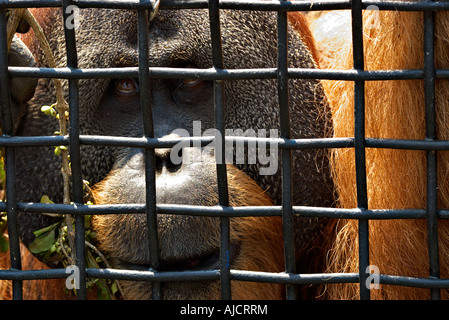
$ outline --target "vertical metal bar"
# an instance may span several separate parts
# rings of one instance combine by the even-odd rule
[[[7,218],[10,250],[11,269],[22,270],[17,219],[17,204],[15,182],[16,177],[15,170],[15,152],[13,147],[5,147],[5,161]],[[6,9],[0,10],[0,64],[0,99],[3,123],[3,134],[11,137],[14,133],[14,125],[12,115],[12,106],[9,87],[8,60],[8,55],[6,42],[7,34],[7,25]],[[21,280],[13,280],[13,299],[21,300],[23,297]]]
[[[436,139],[435,121],[436,116],[435,111],[435,76],[434,53],[434,30],[435,12],[424,12],[424,79],[425,101],[426,135],[426,140],[432,140]],[[433,278],[440,278],[438,235],[437,202],[437,159],[435,150],[431,150],[427,152],[427,218],[428,238],[429,260],[429,275]],[[431,299],[441,299],[440,289],[434,288],[430,290],[431,295]]]
[[[221,150],[215,149],[217,176],[219,199],[219,205],[224,206],[229,206],[227,175],[225,160],[225,105],[224,82],[221,80],[214,80],[214,87],[215,126],[218,131],[215,138],[216,145],[221,145]],[[231,300],[230,270],[230,266],[229,262],[230,256],[229,252],[230,248],[230,222],[228,217],[220,217],[220,224],[221,239],[220,248],[220,266],[221,298],[224,300]],[[223,69],[224,67],[222,48],[219,9],[219,0],[209,0],[209,15],[211,34],[211,38],[213,61],[213,67],[216,69]],[[220,139],[220,144],[216,144],[218,139]]]
[[[83,205],[83,188],[79,137],[80,133],[79,122],[79,90],[78,79],[69,79],[69,122],[70,126],[69,131],[69,148],[71,165],[72,181],[72,198],[75,205]],[[79,270],[79,280],[80,288],[76,290],[77,298],[81,300],[87,299],[86,282],[85,245],[85,236],[84,215],[77,215],[75,219],[75,240],[76,264]],[[78,69],[78,62],[75,31],[74,27],[70,27],[70,24],[66,23],[70,18],[71,11],[67,12],[67,7],[73,4],[72,0],[63,0],[63,18],[67,57],[67,67],[71,69]]]
[[[354,82],[354,106],[355,128],[354,136],[355,140],[356,186],[357,184],[357,208],[368,209],[366,171],[365,141],[365,83],[362,79]],[[360,299],[365,300],[370,299],[370,292],[366,282],[368,276],[367,269],[369,265],[369,223],[367,219],[360,219],[358,231],[359,243],[359,255]],[[352,0],[352,25],[354,69],[359,70],[364,70],[363,33],[362,11],[361,0]]]
[[[281,138],[291,139],[290,113],[289,106],[288,73],[288,35],[287,12],[278,12],[277,22],[278,34],[278,48],[277,75],[278,97],[280,112],[280,134]],[[295,273],[296,271],[293,225],[292,202],[292,154],[291,150],[283,149],[281,151],[282,177],[282,214],[283,230],[284,252],[285,271],[288,273]],[[297,286],[289,283],[286,287],[286,298],[293,300],[297,298]]]
[[[154,137],[154,129],[151,99],[151,91],[149,67],[149,14],[148,10],[138,10],[138,32],[139,54],[139,73],[140,95],[140,102],[143,118],[144,132],[145,136],[150,138]],[[160,265],[159,244],[157,226],[156,199],[155,153],[153,148],[145,148],[145,170],[146,192],[146,212],[149,241],[150,263],[152,271],[156,272]],[[152,282],[152,299],[157,300],[162,299],[161,282]]]

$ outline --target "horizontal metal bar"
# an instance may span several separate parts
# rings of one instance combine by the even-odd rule
[[[288,68],[288,74],[289,78],[306,79],[314,79],[339,80],[354,81],[358,80],[373,81],[401,80],[422,79],[424,74],[422,70],[418,69],[390,70],[375,70],[371,71],[363,70],[338,70],[295,68]],[[442,75],[447,76],[444,72]]]
[[[375,220],[398,219],[426,219],[426,209],[372,209],[370,210],[358,208],[350,209],[337,208],[294,206],[293,211],[295,215],[306,217],[338,218],[341,219],[366,219]],[[441,212],[440,218],[448,218],[445,212]]]
[[[70,271],[66,273],[66,269],[50,269],[30,270],[26,270],[8,269],[6,270],[0,269],[0,279],[5,280],[26,280],[49,279],[66,278],[70,275]]]
[[[51,146],[68,145],[69,141],[68,136],[27,136],[29,137],[21,136],[0,136],[0,147],[7,146],[21,147],[40,146]]]
[[[259,2],[248,0],[221,0],[218,5],[219,9],[253,10],[273,11],[314,10],[347,9],[351,7],[348,1],[323,1],[316,3],[312,1],[303,2],[301,1],[263,1]],[[104,2],[100,0],[83,0],[79,1],[73,1],[81,7],[92,7],[90,6],[109,8],[137,8],[142,7],[149,8],[148,4],[133,0],[127,0],[123,1],[119,0]],[[160,9],[208,9],[208,0],[167,0],[161,2]]]
[[[87,276],[93,278],[117,279],[130,280],[142,280],[175,281],[215,280],[219,279],[219,274],[218,270],[181,271],[177,272],[164,272],[144,271],[132,270],[110,269],[96,269],[86,268]],[[0,279],[5,280],[30,280],[67,278],[70,274],[70,272],[66,272],[66,269],[59,268],[57,269],[28,270],[16,270],[12,269],[4,270],[0,270]]]
[[[351,3],[349,0],[317,1],[276,1],[272,0],[268,1],[238,0],[221,0],[219,4],[220,9],[254,10],[267,11],[311,11],[351,9]],[[365,9],[373,4],[381,10],[408,11],[430,11],[449,10],[449,3],[443,1],[439,1],[430,3],[410,1],[362,1],[362,8]],[[81,8],[92,8],[125,9],[133,10],[142,9],[151,9],[152,5],[152,1],[130,0],[110,0],[106,1],[98,0],[74,0],[73,3]],[[62,7],[62,0],[0,0],[0,8],[48,7]],[[166,0],[161,2],[159,9],[208,9],[208,0]]]
[[[205,146],[213,142],[214,137],[210,136],[200,137],[185,137],[165,139],[144,137],[140,138],[126,137],[104,136],[85,135],[81,135],[80,138],[81,143],[85,145],[102,146],[128,147],[141,148],[170,148],[174,146],[179,143],[184,143],[182,144],[190,143],[190,146],[197,145]]]
[[[241,270],[231,270],[231,279],[240,281],[263,282],[271,283],[290,284],[321,284],[344,283],[357,283],[359,280],[359,273],[328,273],[306,274],[294,274],[282,272],[280,273],[260,272]]]
[[[109,136],[81,135],[80,140],[81,144],[85,145],[102,146],[128,147],[141,148],[169,148],[181,143],[185,144],[189,143],[191,147],[199,145],[204,146],[208,145],[214,141],[214,136],[172,138],[168,139],[154,138],[144,138]],[[248,146],[249,143],[272,144],[277,144],[279,149],[306,149],[329,148],[348,148],[353,147],[353,138],[334,138],[300,139],[264,138],[253,137],[226,136],[226,142],[241,142]],[[23,147],[38,146],[49,146],[68,145],[69,142],[68,137],[58,136],[34,136],[30,137],[18,136],[0,136],[0,147],[5,146]]]
[[[220,279],[220,270],[170,271],[134,270],[125,269],[98,268],[87,268],[86,273],[87,277],[91,278],[142,281],[161,281],[165,282],[176,281],[211,281]],[[308,274],[288,274],[283,272],[279,273],[231,270],[231,280],[259,282],[279,283],[284,284],[290,283],[295,284],[313,284],[336,283],[353,283],[358,281],[358,274],[354,273],[330,273]],[[33,270],[0,270],[0,279],[5,280],[27,280],[67,278],[71,274],[64,269],[57,269]]]
[[[315,7],[316,10],[345,9],[351,8],[349,1],[333,1],[329,3],[325,2],[320,2],[315,4],[311,1],[300,2],[296,1],[292,2],[288,1],[283,2],[279,1],[267,1],[257,2],[249,0],[245,1],[235,0],[222,1],[218,4],[220,9],[261,10],[269,11],[284,10],[310,10]],[[104,8],[127,9],[137,10],[138,9],[150,9],[152,5],[151,1],[129,0],[110,0],[106,1],[96,0],[80,0],[72,2],[80,8]],[[38,0],[34,1],[24,0],[0,0],[0,8],[40,7],[62,7],[62,0]],[[208,0],[167,0],[161,2],[159,9],[208,9]]]
[[[9,66],[8,69],[10,75],[16,77],[26,77],[49,78],[72,79],[90,79],[113,78],[117,78],[138,77],[138,67],[107,68],[74,69],[70,68],[49,68],[27,67],[19,67]]]
[[[358,281],[358,274],[354,273],[340,274],[335,273],[307,274],[297,274],[261,272],[236,270],[230,269],[231,280],[259,282],[279,283],[284,284],[313,284],[336,283],[353,283]],[[220,276],[219,270],[182,271],[174,272],[163,272],[125,270],[111,269],[87,269],[88,276],[94,278],[121,279],[139,281],[191,281],[218,280]]]
[[[371,148],[380,148],[395,149],[418,150],[424,150],[428,151],[433,150],[449,150],[449,140],[415,140],[393,139],[367,138],[366,137],[365,146]]]
[[[215,80],[261,79],[273,79],[276,77],[275,73],[276,69],[272,68],[250,69],[207,69],[185,68],[157,67],[149,67],[150,77],[157,79],[192,79]],[[46,68],[24,67],[11,67],[7,67],[11,75],[17,77],[28,77],[51,78],[72,79],[70,78],[83,79],[118,78],[131,77],[138,77],[138,67],[110,68],[77,69],[63,68]]]
[[[293,206],[293,214],[305,217],[316,217],[346,219],[367,219],[376,220],[399,219],[426,219],[426,209],[377,209],[369,210],[356,208],[352,209],[320,207]],[[282,206],[259,206],[237,207],[207,206],[177,205],[171,204],[158,204],[156,207],[158,214],[166,214],[219,217],[281,216],[282,210]],[[55,204],[28,202],[19,202],[18,207],[20,211],[31,213],[53,213],[79,215],[126,214],[137,214],[145,212],[145,204],[115,204],[93,205]],[[449,219],[449,209],[438,210],[438,218],[445,219]],[[0,211],[7,207],[4,202],[0,202]]]
[[[185,144],[188,143],[192,146],[206,146],[214,141],[214,137],[210,136],[195,137],[187,137],[163,139],[159,138],[141,138],[114,136],[80,135],[80,143],[84,145],[101,146],[145,148],[169,148],[181,143]],[[240,142],[247,146],[249,143],[270,144],[277,144],[279,149],[296,149],[294,150],[309,149],[340,148],[354,148],[354,138],[327,138],[305,139],[260,138],[256,137],[226,136],[225,141],[231,143]],[[449,140],[417,140],[395,139],[365,138],[365,147],[370,148],[402,149],[411,150],[449,150]],[[67,136],[0,136],[0,147],[7,146],[21,147],[42,146],[49,146],[68,145],[69,140]]]
[[[264,282],[290,284],[323,284],[346,283],[357,283],[359,280],[359,273],[327,273],[305,274],[270,273],[266,272],[261,272],[237,270],[231,270],[231,280]],[[441,288],[439,289],[449,288],[449,279],[435,278],[425,278],[398,276],[393,275],[379,274],[379,283],[412,287],[429,288]]]
[[[107,268],[103,269],[86,268],[86,272],[88,277],[92,278],[143,281],[208,281],[220,279],[219,270],[208,270],[164,272],[112,269]],[[294,274],[262,272],[239,270],[231,270],[231,280],[244,281],[263,282],[287,284],[287,283],[298,284],[318,284],[349,283],[356,283],[360,280],[358,273],[327,273],[305,274]],[[379,283],[392,285],[425,288],[449,288],[449,279],[439,278],[423,278],[399,276],[395,275],[379,274]],[[12,269],[4,270],[0,270],[0,279],[5,280],[27,280],[50,279],[62,279],[66,278],[70,275],[65,269],[60,268],[56,269],[28,270],[16,270]]]
[[[411,287],[428,288],[445,289],[449,288],[449,279],[437,278],[422,278],[410,277],[391,275],[379,274],[379,281],[381,284],[385,284]]]
[[[90,145],[102,145],[122,147],[153,148],[169,148],[174,146],[179,143],[185,143],[189,142],[191,147],[200,143],[203,146],[210,144],[214,141],[214,137],[210,136],[196,137],[188,137],[164,139],[156,138],[132,138],[124,137],[102,136],[80,136],[81,144]],[[247,145],[251,143],[268,144],[277,144],[278,148],[283,149],[307,149],[330,148],[348,148],[353,147],[354,143],[352,138],[328,138],[306,139],[293,139],[271,138],[248,137],[236,136],[226,136],[224,140],[228,143],[235,142]],[[2,142],[0,138],[0,147]]]
[[[161,79],[190,79],[215,80],[270,79],[276,79],[276,68],[245,69],[219,69],[211,68],[207,69],[187,68],[157,67],[150,67],[149,71],[152,78]],[[300,68],[288,68],[288,77],[295,79],[320,79],[353,81],[358,80],[374,81],[389,80],[421,79],[425,76],[423,70],[417,69],[393,70],[375,70],[371,71],[351,70],[335,70]],[[90,79],[113,78],[138,77],[138,67],[110,68],[75,69],[67,68],[49,68],[19,67],[9,66],[8,70],[11,76],[20,77],[56,78],[67,79]],[[442,69],[437,71],[436,78],[449,78],[449,70]]]
[[[51,203],[23,202],[18,202],[18,209],[24,212],[31,213],[46,214],[46,213],[55,214],[88,215],[117,214],[136,214],[145,213],[145,204],[125,204],[103,205],[83,205]],[[0,210],[3,210],[4,203],[0,201]]]
[[[374,70],[370,71],[364,70],[339,70],[296,68],[288,68],[288,77],[294,79],[316,79],[337,80],[354,81],[358,80],[373,81],[403,80],[424,79],[424,72],[420,69]],[[151,76],[156,79],[190,79],[215,80],[233,80],[256,79],[276,79],[276,68],[244,69],[207,69],[185,68],[159,67],[151,67],[149,70]],[[19,67],[9,66],[8,70],[11,76],[18,77],[54,78],[67,79],[98,79],[115,78],[138,77],[138,67],[108,68],[75,69],[67,68],[51,68]],[[449,78],[449,69],[437,69],[435,76],[438,79],[445,79]]]
[[[381,10],[404,11],[436,11],[449,10],[449,3],[442,1],[428,2],[406,1],[396,2],[398,1],[384,1],[378,0],[380,1],[362,1],[362,8],[365,9],[370,6],[373,5],[377,6]]]
[[[171,271],[157,272],[149,270],[148,271],[138,270],[133,270],[111,269],[107,268],[103,269],[86,268],[87,277],[106,279],[128,280],[141,281],[159,281],[157,282],[166,281],[206,281],[217,280],[220,278],[220,274],[219,270],[208,270],[186,271]]]
[[[110,136],[80,135],[80,144],[98,146],[132,147],[139,148],[167,148],[172,147],[178,143],[184,143],[189,142],[192,144],[204,146],[213,142],[214,137],[197,137],[175,138],[171,139],[149,138],[141,137],[143,138]],[[0,146],[28,147],[35,146],[51,146],[68,145],[69,143],[69,136],[0,136]]]
[[[145,204],[119,204],[97,205],[52,204],[29,202],[19,202],[18,207],[20,211],[31,213],[48,213],[61,214],[84,215],[119,214],[141,214],[145,213]],[[281,216],[281,207],[240,207],[202,206],[180,205],[157,204],[156,208],[158,214],[190,215],[220,217],[226,216],[231,217],[237,216],[241,217],[248,216]],[[0,202],[0,210],[7,207],[4,202]]]

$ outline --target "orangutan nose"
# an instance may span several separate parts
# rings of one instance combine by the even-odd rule
[[[181,167],[182,163],[182,148],[156,148],[155,151],[155,157],[156,171],[160,173],[165,170],[170,172],[174,172],[178,171]],[[178,138],[179,136],[175,134],[171,134],[166,136],[161,139],[168,138]]]

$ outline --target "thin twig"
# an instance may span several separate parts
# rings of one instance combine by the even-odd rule
[[[87,241],[85,241],[85,244],[93,250],[94,250],[97,255],[102,259],[105,264],[107,268],[112,268],[112,267],[107,259],[98,248],[97,249],[94,245]],[[117,281],[117,284],[118,290],[122,296],[123,291],[120,284],[119,285],[119,281]]]
[[[64,247],[64,245],[63,241],[62,236],[59,236],[59,241],[61,249],[62,252],[65,257],[67,258],[69,265],[73,265],[74,263],[74,262],[72,258],[67,252]]]
[[[57,67],[53,53],[40,25],[31,12],[26,9],[17,9],[11,10],[11,16],[8,22],[8,51],[9,49],[16,29],[21,18],[25,18],[33,30],[45,55],[49,67],[53,69]],[[67,135],[68,109],[68,105],[64,98],[62,84],[59,79],[53,79],[57,100],[55,108],[58,113],[59,119],[60,135],[63,136]],[[71,173],[67,148],[61,148],[62,162],[62,170],[64,189],[63,204],[70,204],[71,199],[70,194],[70,179]],[[62,231],[59,240],[62,253],[67,259],[70,264],[74,264],[75,259],[74,230],[72,224],[72,219],[71,215],[66,214],[67,236],[71,251],[70,256],[65,249],[62,237]],[[112,268],[109,262],[106,258],[94,245],[87,241],[85,241],[86,246],[90,247],[104,262],[107,267]],[[122,294],[123,290],[119,282],[116,280],[119,293]]]
[[[20,8],[18,9],[14,9],[9,11],[9,16],[7,24],[7,31],[8,29],[7,36],[7,51],[9,52],[13,38],[15,34],[17,28],[21,20],[26,9],[24,8]]]
[[[41,215],[50,216],[48,217],[56,218],[60,218],[64,215],[61,214],[53,213],[41,213]]]
[[[31,26],[37,38],[47,60],[47,62],[50,68],[55,68],[57,67],[53,53],[42,29],[40,25],[31,12],[27,9],[23,12],[23,16]],[[67,117],[68,105],[64,98],[61,80],[57,79],[53,79],[56,95],[57,102],[56,103],[56,108],[59,118],[60,135],[64,136],[67,135]],[[64,204],[70,204],[71,199],[70,194],[70,175],[71,175],[68,157],[68,150],[64,148],[61,149],[62,163],[62,170],[64,190],[63,201]],[[70,247],[72,248],[72,258],[75,259],[74,231],[72,225],[72,220],[71,215],[66,215],[67,233]]]

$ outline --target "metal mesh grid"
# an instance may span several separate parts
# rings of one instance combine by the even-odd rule
[[[449,2],[343,1],[316,2],[312,1],[167,0],[160,3],[160,9],[209,9],[213,47],[213,69],[150,68],[148,64],[148,12],[155,3],[148,0],[77,0],[0,0],[0,95],[5,135],[0,137],[0,146],[5,147],[6,192],[7,202],[0,204],[0,210],[7,212],[12,266],[10,270],[0,270],[0,279],[13,280],[13,299],[22,299],[22,280],[61,278],[68,277],[64,269],[40,270],[21,270],[19,239],[17,229],[16,211],[73,214],[76,218],[76,249],[79,257],[84,257],[84,214],[146,213],[150,238],[151,270],[143,271],[86,268],[84,259],[77,259],[76,263],[80,271],[81,288],[76,292],[79,299],[86,299],[86,277],[152,281],[154,299],[162,298],[159,283],[164,281],[221,280],[222,299],[231,299],[231,280],[272,282],[287,284],[287,299],[296,299],[295,284],[360,282],[360,299],[370,299],[370,292],[364,284],[368,274],[364,272],[369,264],[368,220],[373,219],[427,219],[429,234],[429,256],[430,270],[428,278],[415,278],[380,274],[380,283],[431,288],[432,298],[440,298],[440,288],[449,288],[449,279],[439,279],[437,218],[449,218],[449,210],[438,209],[436,205],[436,150],[449,150],[449,141],[435,141],[435,78],[449,78],[449,70],[436,70],[433,61],[434,11],[449,9]],[[216,127],[222,134],[223,139],[249,142],[252,138],[224,137],[224,116],[223,81],[234,79],[277,79],[281,114],[281,136],[277,139],[263,139],[276,143],[282,152],[283,199],[282,206],[255,208],[249,207],[233,208],[229,206],[225,165],[217,165],[220,207],[202,207],[178,205],[156,205],[155,197],[154,148],[170,147],[184,139],[191,141],[199,139],[203,145],[210,143],[214,137],[172,139],[161,141],[153,136],[150,99],[150,78],[166,78],[187,79],[193,77],[214,81]],[[78,69],[74,29],[66,29],[67,67],[54,69],[42,68],[8,67],[6,47],[6,9],[26,7],[60,7],[64,9],[73,4],[81,8],[104,8],[133,9],[138,11],[139,66],[134,68]],[[350,9],[352,13],[354,69],[337,71],[287,68],[287,11]],[[355,82],[355,129],[354,138],[290,139],[287,80],[296,79],[340,79]],[[291,150],[309,148],[355,148],[358,208],[348,209],[292,206],[291,181]],[[83,197],[80,158],[80,145],[122,146],[146,148],[146,205],[83,205]],[[362,10],[373,4],[381,10],[425,11],[425,46],[426,58],[423,70],[395,70],[365,71],[363,60]],[[137,77],[142,85],[140,102],[143,110],[145,138],[136,138],[80,135],[78,125],[78,79],[125,77]],[[365,148],[389,148],[427,151],[427,174],[428,208],[420,210],[370,210],[367,199]],[[295,274],[292,215],[353,219],[359,219],[359,273],[325,274]],[[424,79],[426,108],[426,140],[407,140],[366,138],[364,130],[364,85],[366,80]],[[221,245],[220,254],[221,266],[219,270],[170,272],[158,272],[156,215],[167,212],[173,214],[219,216],[221,220]],[[8,82],[9,76],[69,79],[70,137],[22,137],[14,136]],[[278,11],[278,68],[229,70],[223,68],[219,19],[220,9]],[[53,146],[58,145],[70,146],[74,205],[31,203],[18,203],[15,192],[14,148],[24,146]],[[285,273],[254,272],[230,269],[226,264],[226,252],[229,247],[229,216],[268,216],[283,216],[285,263]]]

